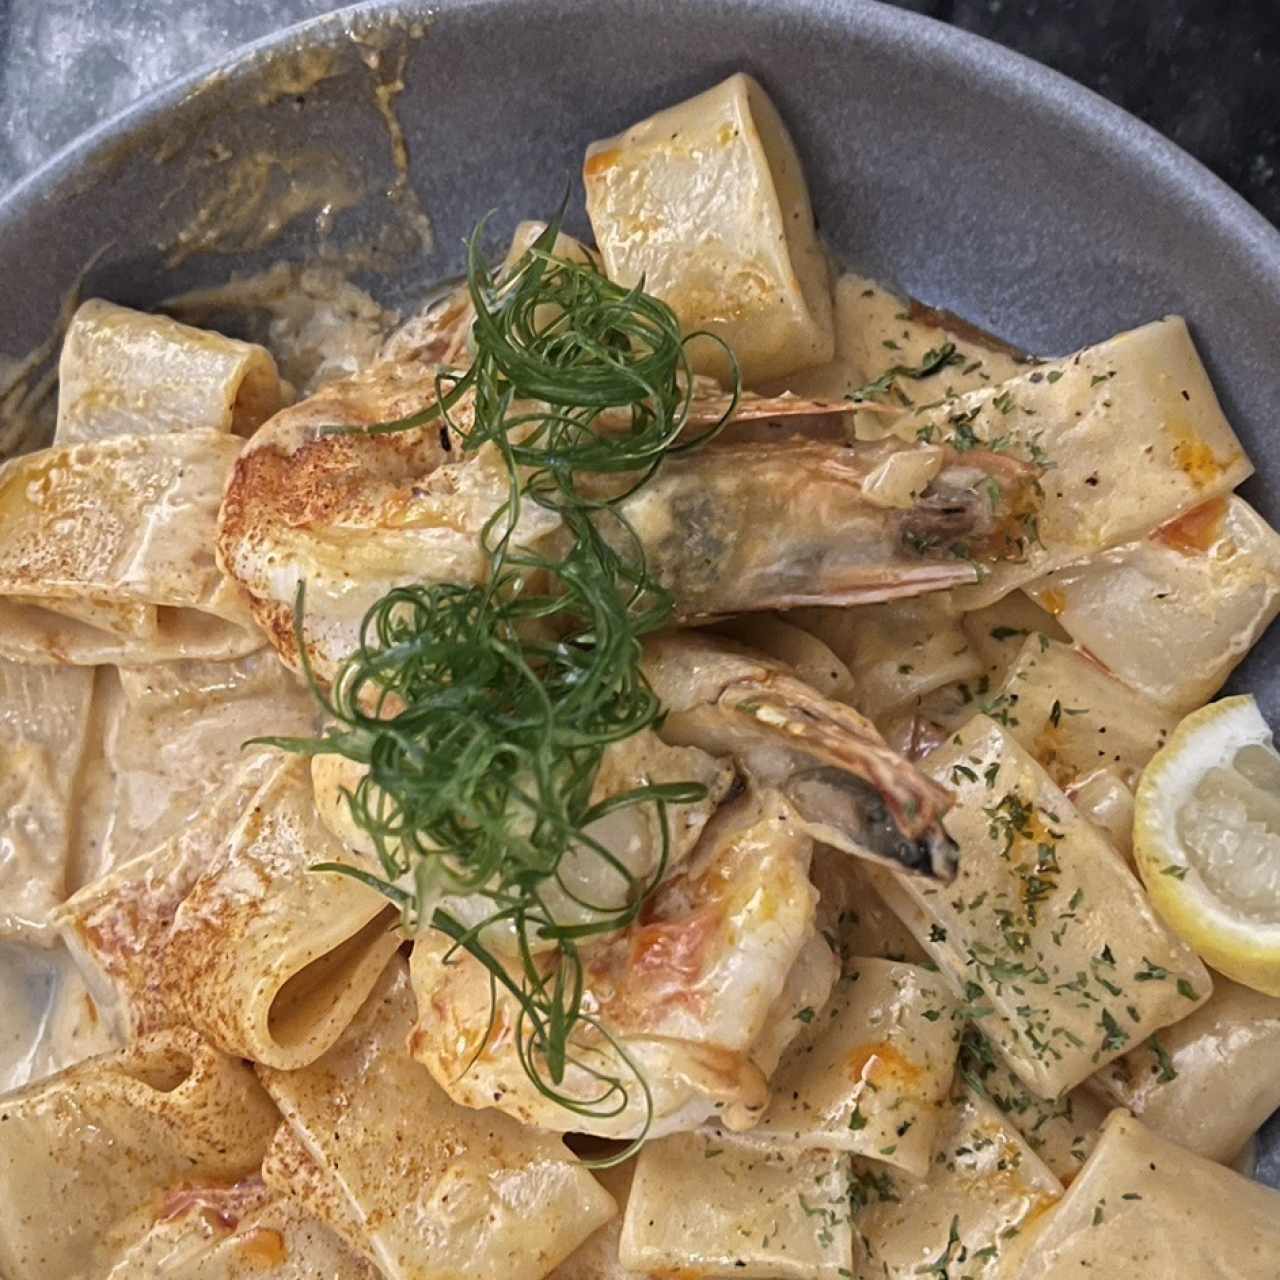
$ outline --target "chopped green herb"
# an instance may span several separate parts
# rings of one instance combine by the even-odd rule
[[[891,1175],[887,1172],[876,1172],[867,1170],[853,1175],[850,1184],[850,1203],[852,1210],[856,1213],[872,1204],[879,1203],[899,1203],[900,1199],[896,1193],[896,1186]]]
[[[1148,1044],[1157,1062],[1156,1078],[1158,1083],[1167,1083],[1177,1079],[1179,1073],[1173,1065],[1171,1057],[1157,1036],[1153,1035],[1149,1040]]]
[[[932,1263],[916,1267],[914,1274],[920,1276],[932,1276],[939,1280],[951,1280],[949,1267],[952,1261],[963,1261],[964,1250],[960,1247],[959,1228],[959,1215],[954,1215],[951,1222],[945,1249]]]
[[[872,381],[847,394],[845,398],[856,402],[876,399],[889,393],[899,378],[918,380],[929,377],[950,365],[960,362],[962,358],[957,354],[954,343],[947,342],[925,353],[919,366],[894,365]],[[898,345],[887,339],[884,344],[889,350],[899,350]]]
[[[1011,710],[1016,704],[1018,700],[1018,694],[1001,693],[991,700],[980,704],[980,711],[1005,727],[1012,727],[1018,725],[1019,720],[1011,715]]]
[[[1055,728],[1060,726],[1061,718],[1064,714],[1070,716],[1082,715],[1087,713],[1087,708],[1076,708],[1064,707],[1058,699],[1052,705],[1049,717],[1050,721]]]
[[[1103,1052],[1110,1052],[1120,1048],[1129,1041],[1130,1035],[1122,1028],[1109,1011],[1104,1009],[1101,1014],[1100,1025],[1105,1032],[1101,1047]]]
[[[1016,792],[1009,792],[998,804],[982,809],[988,820],[988,833],[991,839],[1003,841],[1003,853],[1008,854],[1012,849],[1015,839],[1019,837],[1030,838],[1031,832],[1032,806],[1024,801]]]
[[[984,443],[976,434],[968,421],[961,421],[956,424],[954,433],[950,441],[952,448],[959,452],[966,452],[980,447]]]

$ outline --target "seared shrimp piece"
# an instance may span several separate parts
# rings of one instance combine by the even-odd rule
[[[1023,463],[992,453],[957,454],[948,449],[893,441],[846,445],[794,438],[780,442],[717,444],[684,458],[668,459],[654,480],[618,507],[638,535],[651,573],[673,593],[681,620],[810,604],[853,605],[915,595],[978,580],[978,562],[1008,554],[1009,525],[1025,502],[1032,473]]]
[[[659,733],[665,741],[735,758],[753,783],[778,789],[792,805],[800,822],[814,837],[854,855],[885,863],[892,867],[949,881],[955,870],[958,850],[939,822],[951,803],[951,794],[890,748],[870,721],[848,705],[824,698],[783,665],[718,637],[700,632],[673,632],[647,640],[642,666],[652,688],[668,711]]]
[[[971,583],[980,573],[974,562],[1004,554],[1009,522],[1026,493],[1030,469],[1001,455],[891,442],[847,446],[797,439],[776,442],[718,445],[666,462],[652,481],[617,507],[638,536],[652,575],[673,593],[681,620],[807,604],[867,603]],[[224,502],[219,535],[219,560],[256,601],[255,613],[288,663],[297,666],[290,612],[300,580],[308,583],[308,640],[318,670],[325,675],[354,648],[359,616],[392,586],[433,581],[479,582],[488,568],[479,540],[484,524],[509,498],[508,474],[488,445],[460,462],[444,450],[439,428],[382,436],[319,436],[314,424],[356,414],[349,403],[317,409],[311,400],[277,415],[240,455]],[[553,553],[560,528],[556,514],[525,501],[514,540]],[[617,478],[580,478],[589,496],[607,497]],[[601,528],[628,555],[633,550],[616,521],[604,515]]]
[[[538,896],[548,919],[565,927],[603,922],[630,904],[638,887],[646,889],[657,875],[671,876],[682,866],[735,779],[732,764],[695,748],[668,745],[647,729],[607,747],[591,795],[593,805],[642,786],[694,781],[706,787],[706,797],[696,802],[666,805],[664,866],[664,826],[655,804],[621,807],[585,827],[583,836],[606,849],[624,871],[612,865],[599,851],[579,841],[565,851],[555,874],[538,887]],[[325,754],[312,759],[312,776],[317,808],[325,825],[349,847],[376,862],[378,850],[370,834],[354,820],[348,798],[367,774],[367,766],[339,755]],[[479,925],[494,912],[492,899],[480,894],[464,895],[442,895],[438,905],[468,927]],[[481,936],[487,947],[513,957],[519,954],[513,922],[506,920],[485,927]],[[556,941],[538,937],[530,924],[528,942],[534,952],[554,950]]]
[[[627,1095],[616,1115],[584,1115],[547,1098],[527,1076],[520,1062],[518,1005],[500,986],[492,1010],[490,974],[480,962],[461,952],[446,960],[451,941],[436,932],[423,933],[415,942],[411,968],[419,1013],[409,1048],[459,1104],[477,1108],[494,1106],[526,1124],[616,1138],[663,1134],[696,1127],[717,1112],[736,1127],[749,1127],[768,1100],[767,1076],[781,1051],[776,1023],[801,993],[815,1008],[825,1002],[836,970],[825,943],[814,949],[815,894],[807,875],[813,843],[798,828],[788,805],[774,792],[747,795],[717,812],[686,866],[652,895],[639,922],[584,954],[584,1008],[600,1029],[584,1023],[575,1031],[562,1091],[582,1100],[598,1097],[602,1086],[590,1071],[621,1080]],[[652,1091],[652,1116],[636,1072]],[[804,1024],[794,1016],[784,1019],[793,1033]],[[793,970],[803,955],[808,968],[793,979]]]
[[[480,529],[510,493],[507,474],[492,450],[480,449],[461,466],[459,444],[439,423],[391,433],[367,434],[367,427],[417,414],[436,401],[436,370],[457,353],[465,310],[455,295],[411,322],[389,341],[383,358],[357,376],[325,385],[315,395],[278,413],[255,434],[236,461],[219,514],[217,562],[247,590],[253,615],[287,663],[298,668],[292,612],[300,582],[307,584],[308,643],[319,671],[326,675],[355,648],[360,618],[391,587],[420,581],[479,581],[488,567],[479,540]],[[518,539],[535,542],[558,526],[557,518],[526,502]],[[467,403],[455,407],[454,419],[465,420]]]
[[[290,605],[298,576],[295,565],[304,546],[309,567],[318,570],[360,548],[347,533],[356,531],[382,503],[436,468],[446,459],[438,427],[380,436],[335,432],[331,428],[363,428],[412,413],[435,399],[434,368],[412,360],[380,362],[354,377],[330,383],[314,395],[276,414],[255,434],[237,459],[219,515],[218,558],[224,569],[238,579],[255,599]],[[358,581],[339,564],[332,565],[327,592],[339,603],[345,592],[358,590]]]

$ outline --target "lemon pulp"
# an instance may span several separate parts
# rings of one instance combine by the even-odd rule
[[[1192,863],[1213,895],[1237,914],[1261,922],[1275,921],[1280,903],[1280,758],[1273,749],[1257,744],[1242,746],[1227,763],[1210,767],[1177,814],[1178,833]]]

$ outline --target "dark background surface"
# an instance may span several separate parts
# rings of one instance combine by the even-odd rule
[[[893,0],[901,7],[942,19],[1021,52],[1081,82],[1155,127],[1205,164],[1280,227],[1280,0]]]
[[[1084,83],[1154,126],[1208,166],[1280,226],[1280,0],[895,0],[902,7],[938,18],[1018,50]],[[330,0],[0,0],[0,190],[89,126],[168,79],[284,25],[341,7]]]

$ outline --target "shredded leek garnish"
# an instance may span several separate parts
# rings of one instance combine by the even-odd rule
[[[369,768],[347,799],[354,821],[372,838],[383,874],[328,863],[324,869],[358,877],[399,904],[405,929],[438,928],[488,968],[492,993],[504,986],[521,1009],[517,1037],[523,1067],[543,1095],[584,1116],[607,1117],[624,1111],[634,1082],[652,1107],[647,1084],[624,1049],[585,1007],[581,944],[630,924],[663,875],[669,853],[668,806],[703,799],[701,784],[647,785],[593,802],[593,788],[607,747],[658,723],[663,711],[640,671],[641,639],[671,622],[672,595],[649,575],[640,545],[616,505],[648,480],[667,456],[703,445],[733,412],[738,390],[721,422],[693,437],[685,436],[693,379],[677,317],[644,287],[620,288],[592,266],[555,257],[558,216],[509,271],[495,275],[478,249],[483,222],[468,243],[467,286],[475,313],[471,367],[437,374],[435,403],[404,419],[369,428],[374,434],[439,424],[461,442],[463,456],[490,445],[504,460],[510,494],[479,535],[490,567],[484,585],[408,584],[388,592],[363,618],[359,645],[324,693],[309,666],[303,632],[304,591],[299,588],[294,624],[306,674],[333,725],[318,739],[273,739],[274,744],[302,754],[338,753]],[[657,870],[642,880],[587,829],[618,808],[653,806],[662,835]],[[558,874],[569,847],[592,850],[620,878],[622,907],[582,902]],[[516,532],[526,502],[556,513],[563,531],[553,553],[518,544]],[[597,917],[571,926],[554,920],[543,895],[553,880]],[[468,928],[436,904],[451,894],[482,895],[493,907],[482,922]],[[516,978],[484,942],[484,930],[497,923],[513,929],[521,964]],[[634,1079],[605,1072],[579,1051],[602,1040],[612,1044]],[[593,1082],[592,1097],[565,1088],[567,1066],[579,1066]],[[579,478],[614,475],[609,498],[587,496]],[[457,412],[465,395],[473,399],[473,416]],[[556,950],[538,955],[536,944],[549,938]]]

